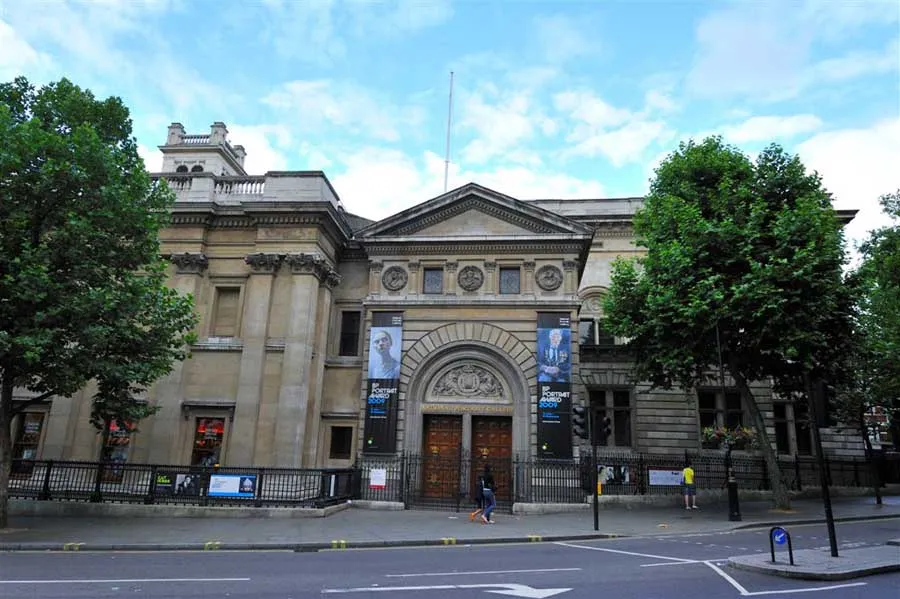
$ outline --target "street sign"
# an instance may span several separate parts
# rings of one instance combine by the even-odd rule
[[[501,595],[531,599],[545,599],[572,590],[571,588],[559,588],[539,589],[526,585],[511,583],[503,584],[472,584],[450,585],[412,586],[385,587],[377,586],[336,589],[323,589],[322,594],[336,594],[366,592],[390,592],[413,591],[467,589],[482,589],[486,592]]]
[[[775,543],[779,545],[783,545],[787,539],[787,534],[784,529],[778,528],[772,532],[772,536]]]

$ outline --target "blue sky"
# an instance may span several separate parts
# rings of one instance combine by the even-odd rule
[[[822,174],[839,207],[862,210],[849,235],[857,239],[870,227],[887,223],[877,206],[878,195],[900,188],[900,7],[896,1],[796,0],[740,2],[509,0],[487,3],[470,0],[325,1],[97,0],[92,1],[0,0],[0,80],[23,74],[40,83],[66,76],[102,95],[121,95],[132,110],[136,135],[151,171],[160,163],[158,150],[169,121],[183,122],[190,133],[204,133],[216,119],[228,123],[230,142],[246,146],[248,170],[324,169],[350,211],[378,219],[441,193],[450,70],[455,73],[450,186],[473,180],[518,198],[627,196],[644,194],[654,166],[683,139],[718,132],[751,154],[773,141],[785,146]]]

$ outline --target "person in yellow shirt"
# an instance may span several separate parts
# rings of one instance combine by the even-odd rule
[[[686,510],[694,509],[698,509],[696,505],[696,491],[694,482],[695,474],[690,462],[688,461],[686,464],[682,474],[682,482],[684,489],[684,501]]]

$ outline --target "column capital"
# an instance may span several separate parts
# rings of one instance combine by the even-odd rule
[[[420,262],[416,261],[412,261],[407,264],[407,265],[410,272],[417,272],[420,266]]]
[[[484,264],[486,270],[491,272],[495,270],[497,266],[497,262],[493,261],[485,261]]]
[[[522,264],[525,270],[533,271],[535,269],[536,263],[535,261],[526,261],[522,263]]]
[[[208,268],[209,261],[205,254],[201,253],[195,253],[185,252],[180,254],[172,254],[168,256],[169,260],[175,265],[176,270],[176,274],[200,274]]]
[[[298,254],[289,254],[284,258],[291,268],[293,274],[310,274],[315,276],[319,281],[323,281],[331,272],[340,277],[327,259],[323,255],[316,253],[302,253]]]
[[[458,262],[454,261],[447,261],[446,263],[445,261],[445,266],[446,270],[450,273],[452,273],[456,272],[458,266]]]
[[[342,280],[342,275],[332,268],[329,267],[327,272],[324,277],[323,284],[329,289],[334,289]]]
[[[369,269],[374,272],[380,272],[383,268],[383,262],[379,261],[370,261],[369,264]]]
[[[562,263],[564,270],[568,271],[572,271],[576,269],[578,265],[578,262],[574,260],[567,260]]]
[[[284,258],[284,254],[265,253],[261,253],[250,254],[245,257],[245,262],[250,266],[252,273],[266,274],[270,274],[275,272],[281,264]]]

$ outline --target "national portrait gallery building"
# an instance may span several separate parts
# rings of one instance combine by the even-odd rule
[[[193,296],[200,319],[193,355],[150,389],[145,399],[161,409],[135,431],[112,430],[105,448],[89,422],[91,389],[29,408],[13,421],[14,459],[112,460],[137,463],[293,467],[344,467],[359,461],[400,455],[476,457],[487,459],[577,459],[583,442],[572,434],[571,405],[584,405],[597,420],[611,419],[606,451],[681,455],[701,449],[703,429],[751,424],[739,394],[729,386],[665,391],[630,379],[630,355],[600,328],[601,302],[615,257],[637,255],[630,222],[642,199],[521,200],[471,182],[378,222],[347,212],[324,173],[301,171],[249,176],[244,169],[245,149],[229,143],[225,124],[215,122],[208,134],[189,134],[176,122],[168,128],[161,174],[178,196],[170,224],[162,233],[163,252],[171,258],[170,285]],[[761,384],[755,390],[779,453],[799,456],[813,451],[805,415]],[[826,450],[838,456],[860,453],[860,442],[835,430],[825,434]]]

